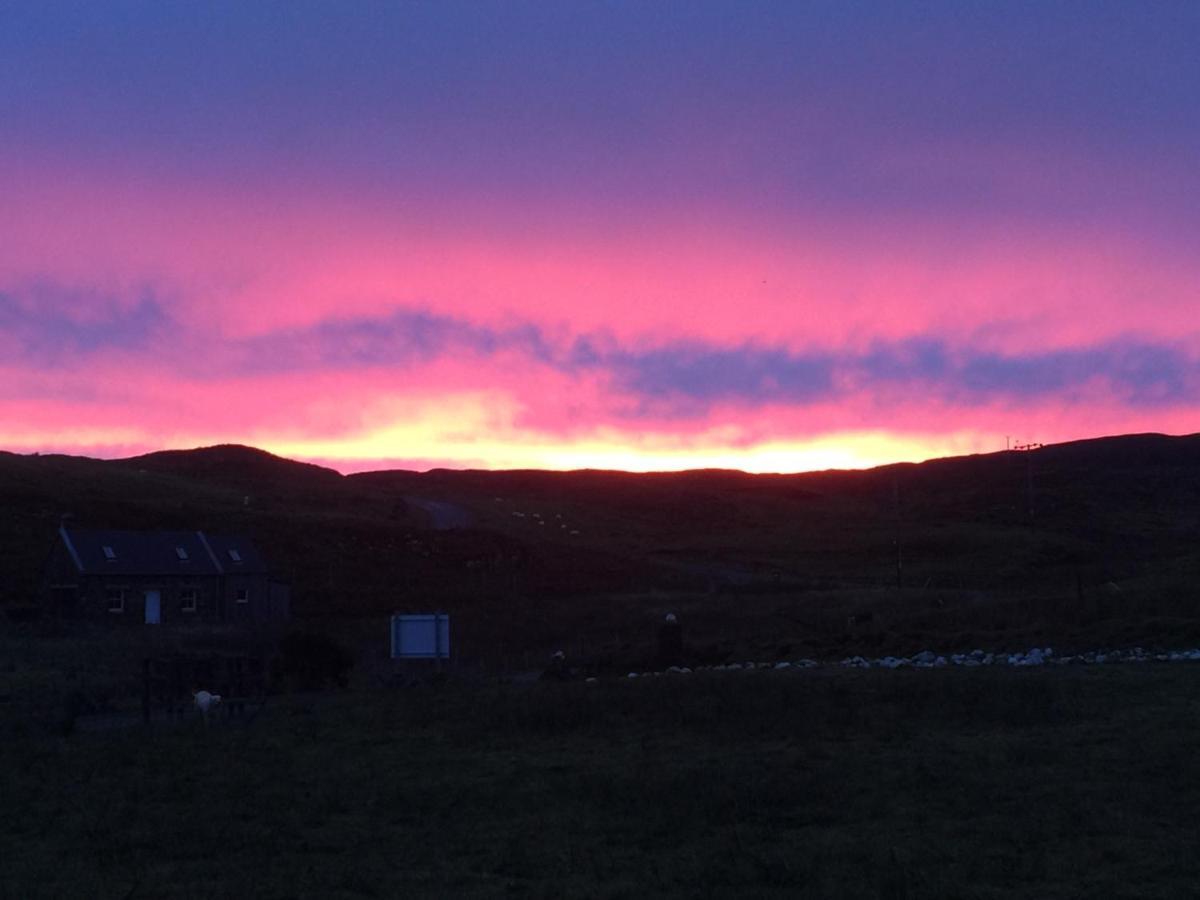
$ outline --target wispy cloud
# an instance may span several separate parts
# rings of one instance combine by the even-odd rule
[[[382,316],[327,320],[307,328],[281,330],[227,344],[228,350],[237,356],[244,371],[268,370],[274,372],[330,367],[406,367],[429,362],[448,355],[464,354],[485,357],[514,352],[535,361],[549,362],[554,358],[554,350],[539,328],[531,323],[505,328],[481,326],[462,319],[434,314],[423,310],[396,310]]]
[[[674,403],[677,414],[702,414],[716,403],[756,406],[779,404],[807,405],[868,392],[919,393],[949,402],[972,404],[1075,396],[1101,387],[1113,401],[1135,404],[1200,404],[1200,361],[1181,346],[1126,337],[1080,347],[1002,353],[933,335],[893,342],[875,342],[866,350],[826,347],[799,350],[756,343],[731,345],[693,341],[623,344],[606,335],[584,335],[557,341],[532,322],[495,328],[418,310],[399,310],[381,318],[323,322],[311,328],[273,333],[234,345],[244,371],[353,367],[407,368],[454,355],[488,359],[507,354],[567,375],[601,376],[617,394],[637,400],[633,409],[653,409],[658,416]]]
[[[1100,389],[1116,403],[1180,405],[1200,404],[1200,360],[1181,345],[1124,337],[1084,346],[1005,353],[933,335],[897,341],[876,341],[866,348],[820,347],[801,349],[758,343],[723,344],[702,341],[620,342],[603,333],[560,338],[529,321],[494,326],[418,309],[396,309],[383,316],[325,320],[311,327],[280,330],[229,341],[211,332],[191,330],[173,319],[149,292],[125,303],[97,294],[68,305],[61,290],[44,288],[21,297],[0,292],[0,327],[5,337],[0,352],[8,363],[84,366],[96,355],[137,351],[129,365],[171,370],[194,380],[369,369],[409,371],[447,359],[493,361],[504,355],[529,365],[532,379],[540,366],[566,376],[599,378],[622,403],[627,415],[703,416],[713,405],[810,405],[862,394],[919,395],[954,404],[1067,399]],[[67,311],[83,306],[90,310],[84,319]]]
[[[162,304],[148,290],[127,301],[114,295],[96,291],[69,290],[50,284],[38,284],[16,292],[0,292],[0,362],[22,362],[37,365],[69,365],[73,360],[112,350],[144,350],[151,347],[155,338],[173,331],[173,322]]]

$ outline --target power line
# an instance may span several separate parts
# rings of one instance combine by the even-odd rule
[[[1032,461],[1032,451],[1043,447],[1043,443],[1033,442],[1013,444],[1012,449],[1025,454],[1027,465],[1027,497],[1028,515],[1031,523],[1034,517],[1034,491]]]

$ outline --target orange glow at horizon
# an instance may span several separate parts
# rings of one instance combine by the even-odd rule
[[[376,467],[390,460],[445,460],[437,467],[458,468],[569,470],[596,469],[635,472],[672,471],[703,469],[730,469],[756,473],[789,473],[833,469],[863,469],[896,462],[913,462],[995,448],[982,436],[966,435],[940,436],[926,440],[896,437],[881,432],[831,434],[806,441],[772,442],[746,447],[729,447],[703,437],[684,444],[675,440],[648,441],[639,445],[621,444],[617,435],[584,441],[542,443],[481,440],[425,445],[396,441],[395,433],[374,435],[348,443],[282,443],[266,449],[283,456],[308,460],[320,460],[347,473]]]
[[[166,449],[188,449],[225,443],[244,443],[286,458],[315,462],[348,473],[386,468],[540,469],[559,471],[597,469],[635,472],[729,469],[755,473],[791,473],[832,469],[862,469],[898,462],[908,462],[1001,449],[995,436],[970,433],[914,437],[875,431],[831,433],[804,440],[773,440],[742,446],[729,444],[720,430],[683,439],[669,434],[632,439],[611,429],[585,440],[550,439],[533,434],[488,438],[429,422],[389,428],[340,440],[278,440],[264,434],[237,439],[203,434],[177,435],[160,445],[147,445],[143,435],[128,429],[60,431],[52,440],[18,432],[0,433],[0,442],[14,452],[64,452],[74,455],[118,458]]]

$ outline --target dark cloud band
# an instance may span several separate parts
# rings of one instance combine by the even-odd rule
[[[626,401],[625,414],[676,417],[702,416],[715,405],[815,404],[867,393],[928,398],[964,405],[1077,398],[1099,388],[1111,401],[1132,406],[1185,406],[1200,404],[1200,359],[1179,346],[1128,337],[1080,347],[1005,354],[932,336],[874,344],[865,350],[829,348],[798,350],[749,342],[731,346],[691,341],[628,345],[604,334],[557,341],[532,322],[493,327],[422,310],[398,309],[385,316],[332,320],[235,341],[186,330],[149,291],[127,304],[99,294],[82,296],[47,287],[17,295],[0,293],[0,361],[25,366],[72,368],[106,355],[136,354],[145,363],[203,382],[216,370],[223,377],[371,368],[410,369],[448,358],[493,359],[502,355],[572,376],[604,378]],[[89,310],[85,318],[69,312],[81,308]]]

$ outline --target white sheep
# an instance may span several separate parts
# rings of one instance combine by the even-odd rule
[[[221,695],[208,692],[204,690],[193,692],[194,703],[200,711],[206,724],[207,724],[210,710],[220,704],[222,699]]]

